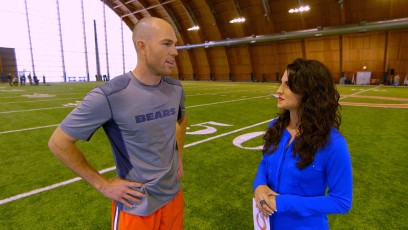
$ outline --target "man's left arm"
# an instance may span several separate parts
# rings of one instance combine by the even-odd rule
[[[184,116],[179,119],[176,124],[176,138],[178,153],[178,162],[177,179],[180,180],[183,175],[183,155],[184,143],[186,134],[187,122],[187,116],[184,112]]]

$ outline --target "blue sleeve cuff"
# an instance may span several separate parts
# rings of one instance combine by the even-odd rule
[[[277,212],[286,212],[290,210],[291,210],[291,203],[293,203],[295,198],[294,196],[288,195],[280,195],[276,196],[276,204]]]

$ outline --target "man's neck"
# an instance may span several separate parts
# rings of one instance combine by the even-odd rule
[[[150,86],[158,85],[160,84],[161,80],[162,77],[153,75],[142,71],[138,71],[138,69],[136,69],[132,71],[133,76],[137,78],[140,82],[146,85],[152,85]]]

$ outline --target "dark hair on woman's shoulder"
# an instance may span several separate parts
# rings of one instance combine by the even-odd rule
[[[306,167],[311,164],[318,149],[326,145],[329,140],[330,131],[332,128],[339,129],[341,122],[341,116],[339,112],[340,105],[339,102],[340,96],[335,86],[333,77],[329,69],[323,64],[316,60],[308,60],[300,58],[287,65],[286,69],[288,76],[288,86],[291,91],[296,94],[301,95],[301,103],[298,112],[300,120],[298,126],[299,131],[293,143],[293,149],[294,155],[298,154],[301,160],[297,163],[297,167],[301,169]],[[289,110],[283,110],[278,113],[278,117],[272,126],[268,128],[263,138],[265,142],[263,149],[263,154],[270,154],[277,150],[281,136],[288,125],[290,120],[290,114]]]

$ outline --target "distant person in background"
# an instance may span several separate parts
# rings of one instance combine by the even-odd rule
[[[42,80],[43,78],[43,84],[46,85],[46,78],[43,74]]]
[[[12,78],[11,73],[9,73],[7,79],[8,77],[9,85],[12,86]]]
[[[397,87],[399,85],[400,77],[398,74],[396,76],[395,74],[394,81],[394,86]]]
[[[346,83],[346,79],[348,79],[344,76],[346,75],[342,75],[342,76],[339,80],[339,84],[342,85]]]
[[[253,185],[254,197],[261,212],[270,217],[270,223],[271,229],[278,230],[306,229],[325,230],[329,229],[327,214],[347,213],[351,209],[352,199],[352,166],[346,141],[339,131],[341,120],[340,114],[338,113],[340,96],[335,87],[334,80],[328,68],[320,62],[313,60],[297,59],[292,63],[288,65],[281,79],[281,84],[277,90],[278,98],[277,106],[280,110],[277,118],[272,120],[264,136],[263,158],[260,163]]]
[[[138,21],[133,30],[133,40],[137,53],[137,64],[134,70],[117,77],[106,83],[93,89],[82,101],[62,122],[52,135],[49,141],[49,148],[59,160],[107,197],[113,200],[112,209],[112,229],[169,230],[182,230],[183,226],[184,201],[180,181],[183,174],[183,165],[182,158],[187,122],[184,103],[184,91],[180,82],[169,76],[176,65],[175,58],[178,54],[176,47],[177,38],[174,30],[170,24],[164,20],[153,17],[147,17]],[[95,131],[101,127],[103,128],[111,144],[117,171],[117,177],[109,179],[102,175],[91,165],[87,161],[84,155],[75,143],[79,140],[89,140]]]
[[[31,74],[29,74],[27,78],[28,78],[30,86],[31,85],[33,84]]]
[[[37,76],[35,75],[34,74],[33,81],[34,79],[34,83],[37,87],[39,84],[39,80]]]
[[[13,79],[12,82],[14,86],[18,86],[19,82],[18,77],[17,76],[13,76],[12,79]]]
[[[23,85],[25,86],[26,80],[25,74],[23,74],[22,76],[21,74],[20,81],[20,85],[24,86]]]

